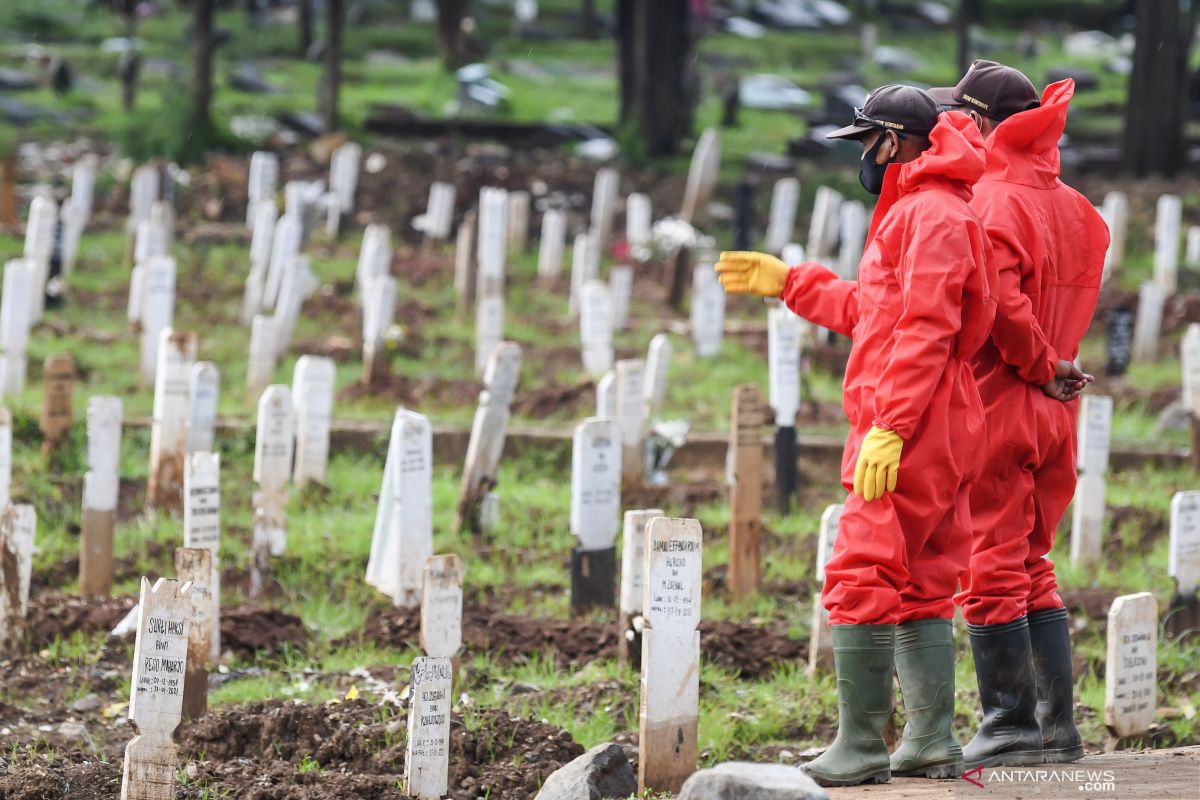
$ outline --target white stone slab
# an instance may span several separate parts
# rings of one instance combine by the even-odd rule
[[[816,579],[818,583],[823,583],[825,579],[825,566],[832,557],[835,542],[838,534],[840,519],[844,509],[843,504],[829,504],[821,515],[818,539],[816,565]]]
[[[693,341],[697,355],[702,358],[715,357],[719,353],[723,338],[726,295],[713,270],[713,264],[703,260],[694,267],[690,318]]]
[[[689,169],[681,213],[682,218],[689,222],[693,221],[696,215],[704,210],[711,199],[718,180],[721,157],[720,139],[718,131],[712,127],[703,132],[694,149]]]
[[[480,192],[477,251],[478,277],[477,291],[479,296],[501,293],[505,282],[508,224],[508,195],[507,190],[485,186]]]
[[[1155,227],[1154,281],[1162,288],[1164,296],[1170,296],[1176,293],[1182,218],[1182,204],[1179,197],[1171,194],[1162,194],[1157,201]]]
[[[176,261],[169,257],[157,257],[149,260],[144,266],[140,319],[141,325],[141,377],[144,386],[153,386],[159,358],[158,350],[162,332],[173,325],[176,287]]]
[[[858,266],[862,257],[869,218],[865,207],[860,201],[844,201],[839,208],[838,231],[839,246],[838,265],[838,272],[844,279],[853,279],[857,276]]]
[[[668,386],[672,349],[670,338],[666,333],[653,336],[648,349],[646,361],[645,380],[643,388],[643,400],[645,407],[645,419],[649,420],[661,410]]]
[[[1184,408],[1195,417],[1198,410],[1197,404],[1200,400],[1200,323],[1190,323],[1180,344],[1183,402]]]
[[[1148,591],[1116,598],[1108,614],[1106,662],[1105,723],[1111,732],[1119,738],[1147,732],[1155,717],[1157,694],[1157,656],[1158,610],[1154,595]]]
[[[334,362],[330,358],[306,355],[299,358],[294,369],[292,392],[296,415],[297,437],[293,479],[297,486],[303,486],[309,479],[324,484],[328,458],[336,373]]]
[[[509,192],[507,207],[507,240],[506,244],[511,253],[524,253],[527,247],[530,211],[530,196],[528,192],[522,191]]]
[[[815,194],[813,211],[810,223],[806,254],[809,259],[819,261],[826,259],[832,254],[840,218],[840,207],[844,198],[835,190],[826,186],[819,186]]]
[[[36,266],[32,261],[22,258],[7,261],[4,269],[2,298],[0,296],[0,347],[4,350],[3,395],[19,394],[24,390],[29,332],[32,321],[30,313]]]
[[[294,423],[290,388],[284,385],[271,385],[263,393],[258,404],[258,417],[253,478],[258,485],[254,503],[256,508],[254,540],[257,544],[266,543],[272,556],[282,555],[286,545],[286,533],[284,511],[287,484],[291,471],[293,451]]]
[[[259,218],[255,210],[262,201],[269,200],[274,204],[274,198],[278,190],[279,164],[276,154],[263,151],[259,151],[252,154],[249,167],[248,185],[247,224],[252,229],[257,229]]]
[[[1160,340],[1165,294],[1162,286],[1152,280],[1142,284],[1139,293],[1138,309],[1134,327],[1133,348],[1132,356],[1135,361],[1151,361],[1156,359]]]
[[[1072,510],[1071,549],[1071,563],[1079,565],[1096,565],[1099,561],[1102,548],[1106,511],[1106,482],[1102,474],[1085,473],[1079,475]]]
[[[614,265],[609,272],[609,285],[613,319],[613,326],[615,330],[623,329],[627,325],[634,278],[633,267],[628,265]]]
[[[626,199],[626,237],[635,257],[643,259],[649,255],[647,251],[651,242],[652,212],[651,200],[647,195],[639,193],[631,193]]]
[[[503,332],[505,316],[505,304],[503,294],[493,294],[478,298],[476,305],[475,346],[475,367],[477,375],[482,375],[491,356],[503,340]]]
[[[606,167],[598,170],[595,176],[590,217],[590,228],[599,247],[603,247],[610,237],[620,185],[620,174],[616,169]]]
[[[801,344],[805,322],[786,307],[779,305],[768,309],[768,320],[769,404],[774,411],[776,425],[782,427],[794,427],[800,405],[801,359]]]

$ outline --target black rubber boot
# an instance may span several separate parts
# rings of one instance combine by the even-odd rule
[[[1025,766],[1043,763],[1042,738],[1035,714],[1037,701],[1028,620],[1023,616],[1013,622],[997,625],[968,625],[981,703],[984,714],[979,730],[963,751],[965,769],[969,771],[978,767]]]
[[[896,672],[900,683],[907,719],[901,740],[891,758],[891,771],[894,776],[922,776],[932,778],[954,778],[963,772],[962,749],[953,732],[955,683],[952,623],[947,619],[923,619],[902,624],[897,627],[896,644]]]
[[[831,630],[837,681],[839,726],[835,741],[822,755],[800,768],[822,786],[850,786],[870,782],[882,783],[890,780],[890,763],[888,749],[881,732],[892,711],[895,625],[834,625]]]
[[[1029,613],[1028,620],[1037,688],[1036,718],[1041,729],[1044,760],[1048,763],[1065,763],[1081,759],[1084,753],[1081,736],[1073,720],[1073,673],[1069,632],[1069,616],[1065,608]]]

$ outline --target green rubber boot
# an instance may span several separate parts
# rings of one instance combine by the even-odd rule
[[[895,625],[835,625],[831,629],[838,691],[839,727],[835,740],[827,751],[801,768],[819,784],[825,786],[848,786],[871,782],[881,783],[890,780],[889,753],[881,732],[892,711],[892,676],[894,663]]]
[[[954,647],[951,621],[944,619],[923,619],[902,624],[897,627],[896,644],[896,667],[907,717],[901,741],[891,757],[891,773],[898,776],[922,776],[932,778],[952,778],[961,775],[963,768],[962,748],[953,733],[954,697]]]

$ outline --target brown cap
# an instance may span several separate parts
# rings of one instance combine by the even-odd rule
[[[930,94],[918,88],[905,85],[888,85],[877,89],[870,94],[861,109],[855,108],[855,119],[853,123],[826,135],[826,139],[856,139],[873,130],[893,130],[899,133],[927,136],[936,124],[940,110],[938,104]]]
[[[1014,114],[1040,106],[1039,97],[1033,84],[1023,73],[1011,67],[987,60],[976,60],[954,88],[930,88],[929,92],[943,108],[967,107],[997,121],[1003,121]]]

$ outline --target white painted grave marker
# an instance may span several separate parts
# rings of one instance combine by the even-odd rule
[[[123,409],[121,399],[109,396],[92,396],[87,404],[87,470],[84,476],[82,532],[80,545],[79,586],[81,596],[108,596],[111,592],[113,537],[120,485],[119,470]]]
[[[540,238],[538,262],[538,276],[544,280],[552,282],[557,280],[561,275],[566,233],[566,215],[564,211],[553,208],[545,211],[543,215]]]
[[[490,357],[503,340],[503,332],[505,313],[505,304],[503,294],[494,294],[478,298],[476,309],[476,322],[475,367],[477,376],[481,376],[487,367]]]
[[[456,189],[453,184],[435,181],[431,185],[426,210],[421,223],[421,229],[425,235],[431,239],[442,241],[449,239],[452,228],[456,200]]]
[[[363,379],[369,385],[378,374],[379,366],[378,360],[386,336],[393,323],[398,291],[398,281],[389,275],[384,275],[367,283],[363,304]]]
[[[645,408],[645,419],[649,420],[660,411],[666,394],[672,354],[672,345],[668,335],[659,333],[653,337],[648,348],[643,391],[643,401]]]
[[[840,207],[844,198],[835,190],[826,186],[819,186],[816,192],[810,226],[806,252],[809,259],[820,261],[831,256],[837,233],[837,228],[840,217]]]
[[[27,360],[26,354],[31,323],[30,308],[36,265],[28,259],[16,259],[6,262],[3,279],[3,292],[0,301],[0,345],[3,349],[3,395],[19,394],[24,391]]]
[[[427,656],[453,658],[462,646],[462,616],[463,594],[462,588],[463,568],[458,555],[433,555],[426,561],[422,586],[420,646]]]
[[[271,381],[275,369],[276,345],[276,326],[273,318],[263,314],[258,314],[252,319],[247,368],[247,397],[252,400],[260,396]]]
[[[36,513],[33,505],[11,504],[0,510],[0,652],[10,652],[22,648],[32,570],[32,564],[36,534]]]
[[[804,321],[784,306],[778,305],[768,310],[769,404],[774,411],[776,425],[782,427],[794,427],[800,406],[801,354],[801,340]]]
[[[1192,597],[1200,586],[1200,491],[1175,492],[1172,499],[1169,538],[1169,553],[1168,574],[1176,579],[1176,593],[1186,598]]]
[[[639,792],[651,791],[676,793],[696,768],[699,685],[699,632],[702,572],[702,530],[697,520],[660,517],[650,520],[645,533],[645,562],[643,606],[646,625],[643,638],[640,723]]]
[[[211,618],[214,611],[213,598],[214,552],[206,548],[193,548],[184,547],[175,549],[175,575],[179,583],[191,583],[187,656],[182,713],[186,719],[198,719],[207,712],[207,691],[209,659],[212,649],[211,636],[215,622],[219,626],[219,619]]]
[[[644,260],[648,257],[651,240],[652,212],[651,200],[647,195],[639,193],[631,193],[626,199],[626,237],[631,250],[631,256],[639,260]]]
[[[627,326],[630,302],[633,288],[634,273],[632,267],[627,265],[617,265],[612,267],[609,273],[609,285],[614,329],[621,329]]]
[[[520,375],[521,351],[517,343],[503,342],[493,350],[483,376],[484,387],[473,422],[465,460],[459,502],[456,514],[456,532],[461,532],[465,528],[473,531],[478,529],[478,507],[484,496],[496,486],[498,464],[504,445],[509,417],[509,409]]]
[[[1128,201],[1126,195],[1119,191],[1110,191],[1105,196],[1102,209],[1102,215],[1108,224],[1110,233],[1110,245],[1106,255],[1104,267],[1104,273],[1105,280],[1110,275],[1113,267],[1118,267],[1124,264],[1125,247],[1128,219]]]
[[[296,419],[296,448],[293,480],[298,487],[304,486],[309,480],[324,484],[328,458],[336,372],[334,362],[330,358],[306,355],[299,358],[294,369],[292,393]]]
[[[176,283],[176,261],[169,257],[158,257],[149,260],[143,267],[143,286],[139,317],[141,324],[141,372],[142,384],[147,387],[155,385],[156,373],[159,362],[159,347],[163,332],[171,328],[174,321],[174,314]]]
[[[602,418],[615,418],[617,414],[616,409],[616,375],[614,371],[609,371],[596,383],[596,416]]]
[[[1200,323],[1190,323],[1180,344],[1183,400],[1184,408],[1194,417],[1199,416],[1197,406],[1200,401]]]
[[[1078,434],[1077,467],[1084,473],[1103,476],[1108,470],[1113,404],[1112,397],[1100,395],[1084,395],[1080,404],[1078,423]]]
[[[187,453],[212,452],[215,448],[215,426],[220,394],[220,374],[215,364],[211,362],[200,362],[193,365],[189,378],[189,389],[187,435]]]
[[[1116,598],[1108,614],[1106,662],[1105,724],[1115,737],[1128,737],[1147,732],[1155,716],[1157,693],[1157,666],[1156,653],[1158,629],[1158,610],[1154,595],[1148,591]]]
[[[620,186],[620,173],[616,170],[608,167],[599,169],[596,173],[593,190],[593,196],[590,217],[590,227],[598,249],[603,247],[611,235],[616,203]]]
[[[570,529],[579,541],[580,549],[590,551],[612,548],[614,544],[620,512],[621,441],[617,423],[612,419],[591,418],[578,424],[573,434]]]
[[[1070,556],[1072,564],[1094,565],[1100,560],[1106,512],[1106,482],[1103,474],[1094,474],[1085,472],[1079,476],[1072,509],[1071,548]]]
[[[206,451],[189,454],[185,468],[184,491],[183,543],[185,548],[204,549],[211,552],[211,576],[208,582],[211,608],[206,617],[210,626],[208,637],[209,651],[208,658],[210,663],[216,663],[220,656],[220,570],[219,557],[221,534],[220,507],[220,455]]]
[[[698,356],[702,358],[711,358],[719,354],[724,332],[724,319],[726,295],[718,280],[710,262],[704,259],[693,268],[693,285],[690,317],[693,341]]]
[[[1182,204],[1179,196],[1164,194],[1159,197],[1156,210],[1155,231],[1154,280],[1162,289],[1164,296],[1170,296],[1176,293],[1182,216]]]
[[[158,349],[158,363],[154,385],[153,418],[151,437],[150,472],[146,505],[156,508],[180,509],[185,455],[187,451],[187,424],[191,373],[198,345],[196,334],[166,328],[162,332]]]
[[[249,167],[248,185],[247,224],[252,230],[257,229],[259,218],[256,213],[259,203],[266,200],[274,201],[277,190],[279,167],[278,159],[275,154],[263,151],[259,151],[252,154]]]
[[[582,287],[581,298],[580,329],[583,367],[586,373],[594,378],[599,378],[612,368],[614,355],[612,342],[613,328],[613,311],[610,291],[607,284],[594,280]]]
[[[367,294],[366,288],[373,280],[390,275],[393,255],[390,230],[386,225],[372,224],[365,229],[356,269],[356,285],[365,302]]]
[[[857,275],[858,266],[863,254],[865,240],[868,224],[868,215],[865,207],[860,201],[846,201],[841,204],[838,217],[839,243],[838,273],[845,279],[854,279]]]
[[[795,177],[779,179],[775,184],[772,193],[766,237],[764,248],[767,252],[777,254],[792,240],[800,195],[800,183]]]
[[[692,222],[697,214],[705,209],[712,196],[716,186],[720,166],[721,156],[719,133],[715,128],[708,128],[702,134],[695,147],[689,169],[681,215],[686,222]]]
[[[265,549],[273,556],[283,555],[286,544],[286,520],[284,510],[286,499],[286,488],[291,469],[294,430],[290,388],[284,385],[271,385],[263,393],[259,401],[253,478],[259,486],[254,498],[255,509],[254,547],[257,553]]]
[[[619,426],[622,450],[622,479],[625,484],[638,483],[643,469],[642,445],[645,421],[645,407],[642,400],[642,393],[645,381],[645,362],[639,359],[619,360],[615,365],[614,416]]]
[[[1157,358],[1162,323],[1165,294],[1162,286],[1154,281],[1146,281],[1140,288],[1137,314],[1134,327],[1133,350],[1133,359],[1137,361],[1151,361]]]
[[[479,228],[477,248],[478,274],[476,296],[480,298],[502,293],[505,279],[508,224],[508,193],[504,189],[484,187],[480,195]]]
[[[507,207],[507,246],[510,252],[519,253],[524,253],[527,247],[530,210],[530,196],[528,192],[519,191],[509,193]]]
[[[448,771],[452,677],[454,669],[449,658],[418,657],[411,666],[410,703],[405,761],[404,794],[424,800],[441,799],[448,791]]]

